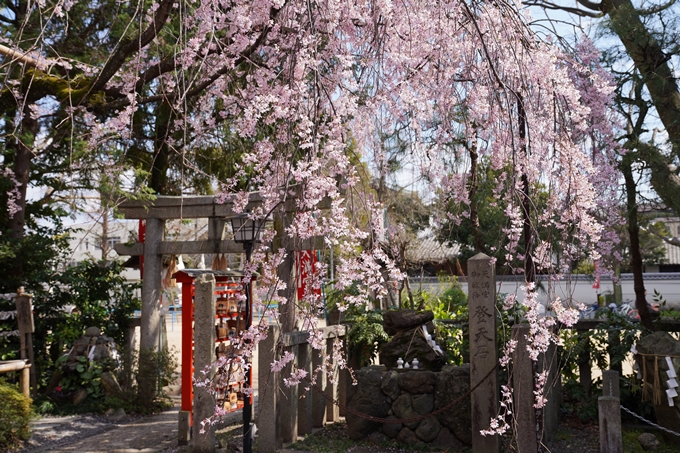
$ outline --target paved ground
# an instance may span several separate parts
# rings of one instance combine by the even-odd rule
[[[61,453],[73,452],[82,453],[148,453],[180,451],[177,445],[178,406],[159,414],[142,418],[127,419],[119,423],[107,422],[104,416],[82,416],[43,418],[32,423],[35,438],[40,440],[40,445],[31,447],[24,451],[34,453],[42,452]],[[228,415],[220,426],[232,426],[240,423],[243,414],[239,411]]]
[[[63,446],[48,447],[35,451],[54,452],[61,452],[96,453],[102,452],[119,453],[155,453],[177,445],[177,431],[178,407],[174,409],[130,423],[112,425],[110,429],[105,432],[73,442]]]

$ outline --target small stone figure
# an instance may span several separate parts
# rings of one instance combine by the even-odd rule
[[[412,367],[414,370],[418,369],[419,362],[417,358],[414,358],[412,362]]]
[[[403,369],[404,367],[404,361],[400,356],[397,361],[398,369]]]

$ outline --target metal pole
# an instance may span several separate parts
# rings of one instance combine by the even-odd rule
[[[243,421],[243,432],[244,436],[243,443],[243,453],[252,453],[252,435],[253,433],[251,419],[252,421],[252,400],[253,396],[252,391],[252,362],[247,371],[246,380],[251,390],[251,394],[244,398]],[[252,277],[249,277],[245,289],[246,301],[245,308],[246,322],[245,327],[247,331],[252,325],[251,295],[252,281]],[[251,256],[254,244],[254,241],[249,241],[244,243],[245,247],[246,265],[250,263]]]

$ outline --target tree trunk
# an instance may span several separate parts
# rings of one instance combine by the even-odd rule
[[[8,220],[8,226],[12,237],[16,239],[22,239],[25,233],[26,215],[26,202],[27,188],[29,183],[31,162],[33,158],[33,154],[32,150],[35,137],[37,133],[38,125],[37,121],[32,119],[28,108],[24,108],[23,117],[14,145],[15,147],[15,154],[13,171],[15,177],[19,184],[17,188],[19,192],[19,196],[16,202],[20,209],[13,217]]]
[[[664,52],[660,44],[645,26],[638,11],[634,7],[631,0],[607,0],[602,3],[602,11],[610,16],[612,29],[618,35],[646,84],[661,121],[666,129],[676,153],[680,144],[680,92],[674,76],[669,64],[669,58]]]
[[[483,240],[481,236],[479,219],[478,202],[476,195],[478,188],[478,153],[474,149],[469,149],[471,163],[469,188],[470,212],[470,221],[474,239],[476,251],[479,253],[484,253],[485,249]]]
[[[13,140],[7,140],[14,149],[14,164],[13,168],[14,176],[18,184],[18,195],[15,202],[19,209],[12,217],[8,219],[9,236],[13,239],[18,241],[22,241],[25,235],[26,217],[27,201],[26,203],[27,189],[30,178],[30,174],[31,162],[34,155],[32,150],[38,127],[37,121],[32,119],[28,108],[26,107],[23,113],[23,119],[17,131],[18,136]],[[14,260],[13,276],[21,283],[23,280],[23,260],[21,254],[17,254]]]
[[[606,0],[602,2],[601,11],[610,17],[612,30],[617,34],[644,81],[660,119],[667,132],[675,156],[680,158],[680,92],[677,81],[669,64],[670,56],[666,55],[660,44],[646,27],[631,0]],[[670,171],[668,167],[672,160],[661,154],[655,146],[639,147],[640,155],[652,172],[651,184],[656,192],[666,205],[680,213],[680,179],[676,173]]]
[[[630,245],[631,264],[634,280],[635,304],[641,319],[641,323],[647,328],[651,330],[653,328],[651,314],[647,306],[643,276],[643,263],[640,249],[639,226],[638,220],[637,187],[634,178],[632,168],[633,153],[630,152],[622,158],[621,168],[625,181],[627,205],[627,221]]]
[[[522,184],[522,197],[521,202],[523,217],[523,240],[525,249],[524,252],[524,264],[525,280],[528,284],[536,282],[535,267],[532,254],[533,250],[533,234],[531,222],[531,211],[530,188],[528,177],[523,169],[521,178]],[[521,147],[521,159],[528,160],[526,141],[526,114],[523,105],[523,101],[520,97],[518,100],[518,117],[519,137],[522,142]]]
[[[108,262],[109,245],[108,210],[103,206],[101,206],[102,212],[102,231],[100,241],[101,239],[101,258],[104,263]]]
[[[167,141],[173,116],[171,107],[167,102],[163,102],[156,108],[155,134],[154,145],[154,153],[151,171],[151,176],[150,187],[154,190],[156,194],[169,194],[169,190],[167,176],[169,164],[170,150]]]

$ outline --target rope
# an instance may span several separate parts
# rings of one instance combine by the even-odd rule
[[[652,422],[624,407],[624,406],[620,405],[621,409],[638,419],[648,424],[668,433],[680,437],[680,433],[671,430]]]
[[[406,419],[385,418],[373,416],[356,411],[341,403],[327,394],[307,377],[304,377],[316,391],[320,393],[323,397],[348,413],[364,419],[380,423],[395,424],[405,424],[412,423],[426,419],[441,414],[472,394],[484,381],[490,377],[493,372],[497,369],[498,365],[497,363],[477,384],[464,394],[448,404],[428,414],[417,417]]]
[[[653,397],[653,401],[654,405],[661,406],[661,384],[660,380],[659,369],[658,356],[654,356],[654,378]]]

